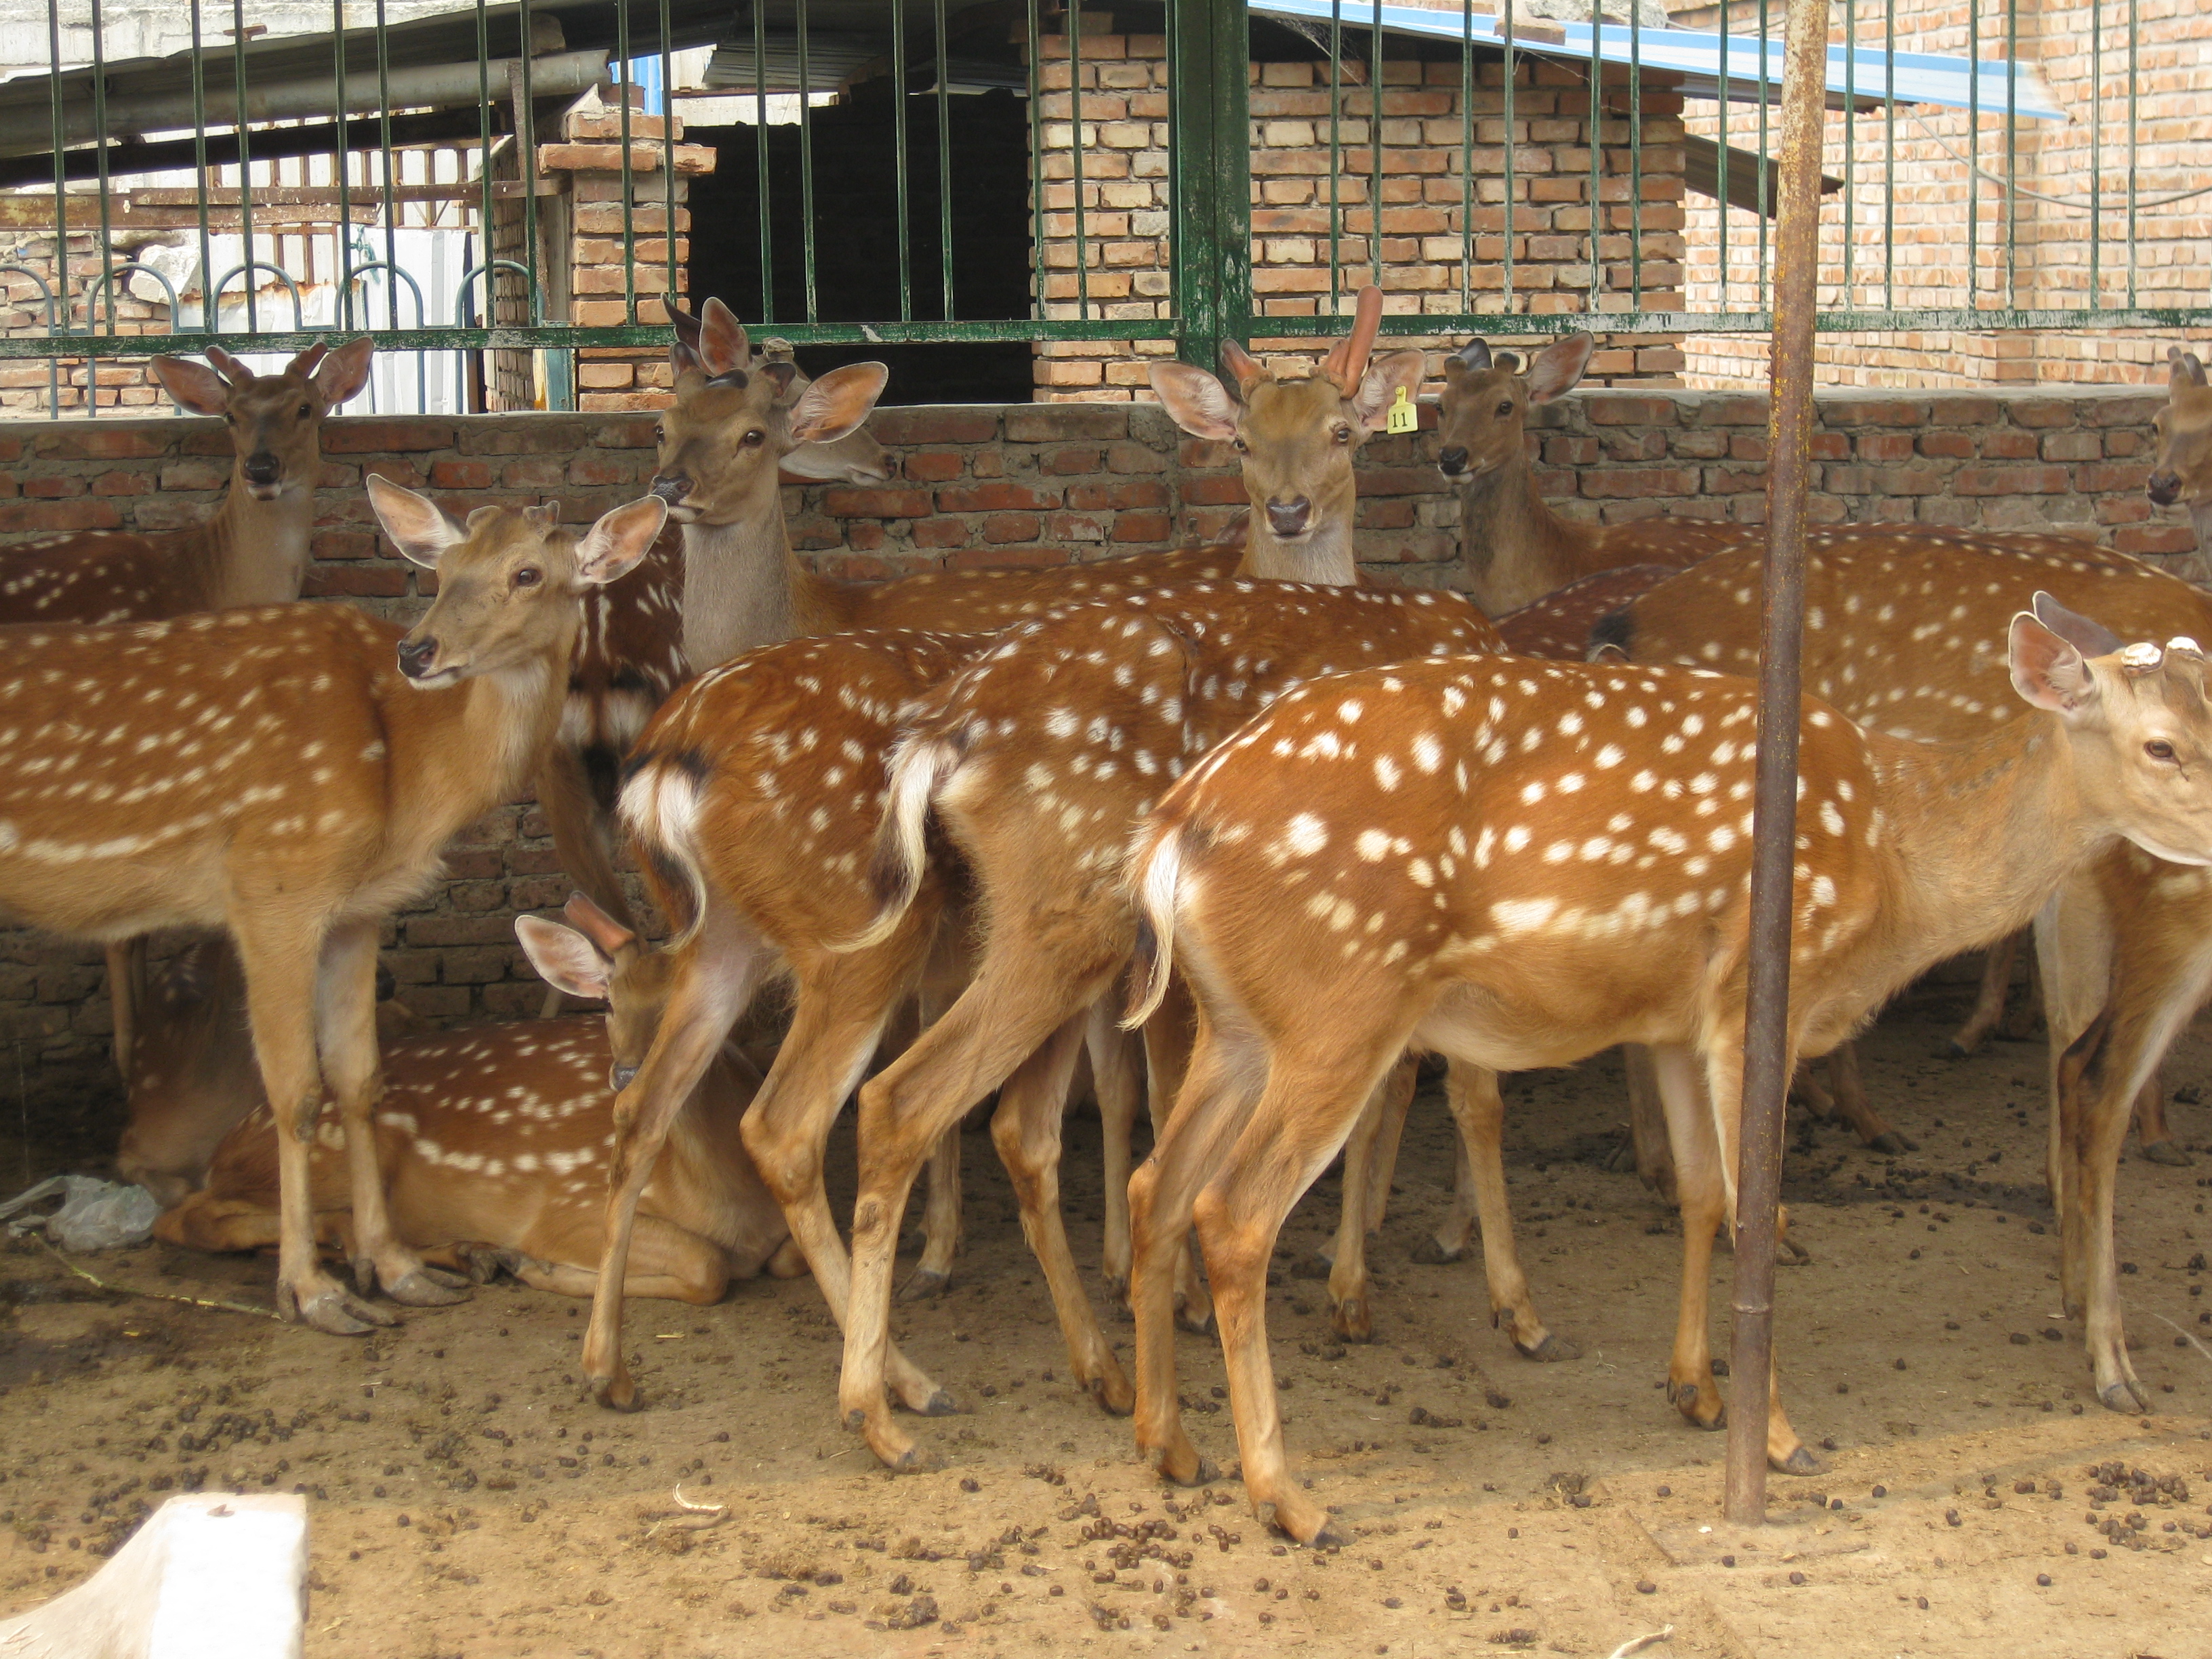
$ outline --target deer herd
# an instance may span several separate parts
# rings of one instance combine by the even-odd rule
[[[1152,385],[1183,431],[1234,449],[1252,511],[1223,539],[1108,559],[836,582],[793,554],[779,480],[891,476],[864,425],[886,378],[872,363],[807,378],[715,301],[675,317],[674,381],[650,495],[569,528],[555,504],[448,512],[382,477],[364,484],[384,534],[437,583],[412,628],[300,598],[321,471],[319,428],[368,378],[367,340],[258,375],[220,351],[154,366],[180,407],[226,422],[236,454],[228,498],[204,526],[165,536],[86,534],[0,549],[0,916],[108,949],[118,1061],[131,1100],[121,1166],[164,1200],[163,1238],[209,1249],[276,1249],[279,1308],[322,1332],[354,1334],[500,1273],[592,1303],[581,1365],[603,1404],[638,1404],[620,1341],[624,1296],[717,1300],[732,1278],[811,1272],[845,1334],[840,1413],[894,1468],[925,1455],[894,1413],[949,1411],[951,1397],[889,1339],[890,1302],[943,1286],[958,1236],[961,1121],[995,1094],[991,1127],[1080,1384],[1174,1481],[1212,1478],[1178,1420],[1175,1329],[1219,1330],[1248,1495],[1291,1539],[1328,1539],[1328,1512],[1289,1473],[1264,1328],[1267,1272],[1286,1212],[1340,1152],[1346,1165],[1328,1290],[1340,1333],[1371,1332],[1364,1242],[1380,1221],[1419,1054],[1443,1057],[1460,1149],[1455,1213],[1426,1252],[1456,1257],[1477,1218],[1495,1320],[1532,1359],[1565,1359],[1516,1257],[1502,1166],[1500,1076],[1628,1043],[1639,1161],[1680,1207],[1684,1265],[1668,1395],[1692,1424],[1720,1422],[1706,1304],[1715,1237],[1735,1224],[1762,529],[1655,518],[1599,526],[1554,513],[1531,477],[1526,415],[1582,379],[1592,343],[1575,335],[1520,362],[1476,341],[1446,360],[1435,459],[1464,502],[1458,590],[1377,586],[1353,559],[1357,451],[1425,378],[1419,352],[1376,353],[1378,293],[1311,374],[1275,372],[1231,345],[1221,375],[1162,362]],[[2139,1408],[2114,1277],[2114,1166],[2140,1097],[2147,1144],[2166,1145],[2153,1074],[2212,983],[2212,593],[2188,579],[2066,536],[1837,524],[1809,538],[1788,1036],[1796,1057],[1838,1054],[1887,999],[1940,960],[1987,946],[1993,972],[1969,1047],[2001,1007],[2011,938],[2032,923],[2051,1042],[2050,1158],[2063,1286],[2106,1405]],[[562,921],[520,918],[520,945],[552,990],[545,1018],[447,1032],[410,1031],[377,1009],[379,930],[433,888],[456,831],[533,785],[575,890]],[[1060,1213],[1061,1121],[1084,1057],[1105,1131],[1105,1281],[1136,1318],[1133,1378],[1104,1338]],[[2212,512],[2212,391],[2196,357],[2174,351],[2150,496]],[[857,1092],[859,1176],[848,1249],[823,1177],[832,1122]],[[901,1218],[927,1165],[927,1249],[902,1292],[893,1273]],[[1766,1379],[1767,1449],[1778,1469],[1817,1469]],[[1869,1141],[1899,1143],[1841,1063],[1835,1104]],[[618,872],[627,848],[669,933],[654,944]],[[145,937],[179,927],[219,933],[149,967]],[[607,1003],[607,1017],[556,1017],[562,998]],[[1154,1150],[1130,1170],[1139,1109]]]

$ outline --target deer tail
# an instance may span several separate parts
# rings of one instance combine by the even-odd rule
[[[1171,825],[1157,835],[1148,846],[1139,850],[1130,872],[1130,886],[1136,902],[1138,922],[1131,981],[1131,1000],[1121,1023],[1125,1029],[1139,1028],[1157,1010],[1165,993],[1173,965],[1174,932],[1182,860],[1182,829]]]
[[[901,741],[890,762],[886,810],[878,828],[868,878],[875,908],[866,926],[858,934],[832,948],[845,951],[865,949],[880,943],[896,929],[917,896],[928,863],[927,830],[931,805],[963,757],[964,747],[952,733],[913,733]]]
[[[696,836],[709,769],[705,758],[690,749],[639,755],[629,765],[618,800],[618,812],[661,906],[675,928],[670,949],[688,942],[699,928],[708,897]]]

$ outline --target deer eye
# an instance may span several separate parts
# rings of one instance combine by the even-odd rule
[[[513,574],[512,582],[514,586],[525,588],[536,586],[543,580],[543,573],[536,567],[524,566],[517,569]]]
[[[1244,438],[1240,434],[1233,437],[1231,441],[1232,447],[1237,453],[1249,453],[1249,447]]]
[[[2151,740],[2144,744],[2145,752],[2154,759],[2164,763],[2171,763],[2176,760],[2176,750],[2172,744],[2164,740]]]
[[[665,441],[665,425],[657,422],[653,431],[653,436],[656,445],[664,444]]]
[[[755,428],[746,431],[740,442],[746,447],[757,447],[764,442],[766,434],[763,429]]]
[[[312,418],[313,410],[311,404],[302,403],[298,412],[300,418],[304,419]]]
[[[1512,414],[1514,406],[1512,401],[1509,399],[1499,402],[1495,413],[1498,418],[1508,418]]]

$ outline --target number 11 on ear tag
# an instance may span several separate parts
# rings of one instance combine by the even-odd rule
[[[1396,389],[1396,396],[1386,412],[1386,431],[1391,434],[1400,434],[1415,431],[1419,426],[1419,414],[1410,399],[1409,389],[1401,384]]]

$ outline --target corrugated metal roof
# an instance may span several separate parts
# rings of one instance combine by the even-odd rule
[[[1826,82],[1831,107],[1839,107],[1847,89],[1859,108],[1879,106],[1893,94],[1897,102],[1967,108],[2001,117],[2011,107],[2022,118],[2064,120],[2069,118],[2031,67],[1985,59],[1978,64],[1961,58],[1830,46]],[[1717,96],[1724,59],[1731,100],[1778,101],[1784,45],[1778,25],[1762,50],[1759,38],[1674,29],[1640,28],[1634,36],[1626,24],[1606,23],[1596,29],[1595,55],[1600,60],[1680,76],[1680,88],[1691,96]],[[1367,29],[1378,24],[1384,32],[1498,47],[1504,45],[1501,19],[1476,12],[1469,21],[1460,10],[1364,3],[1361,0],[1252,0],[1253,13]],[[1513,39],[1515,51],[1588,64],[1593,56],[1590,23],[1516,17]],[[1564,34],[1563,41],[1529,39],[1528,30]]]

